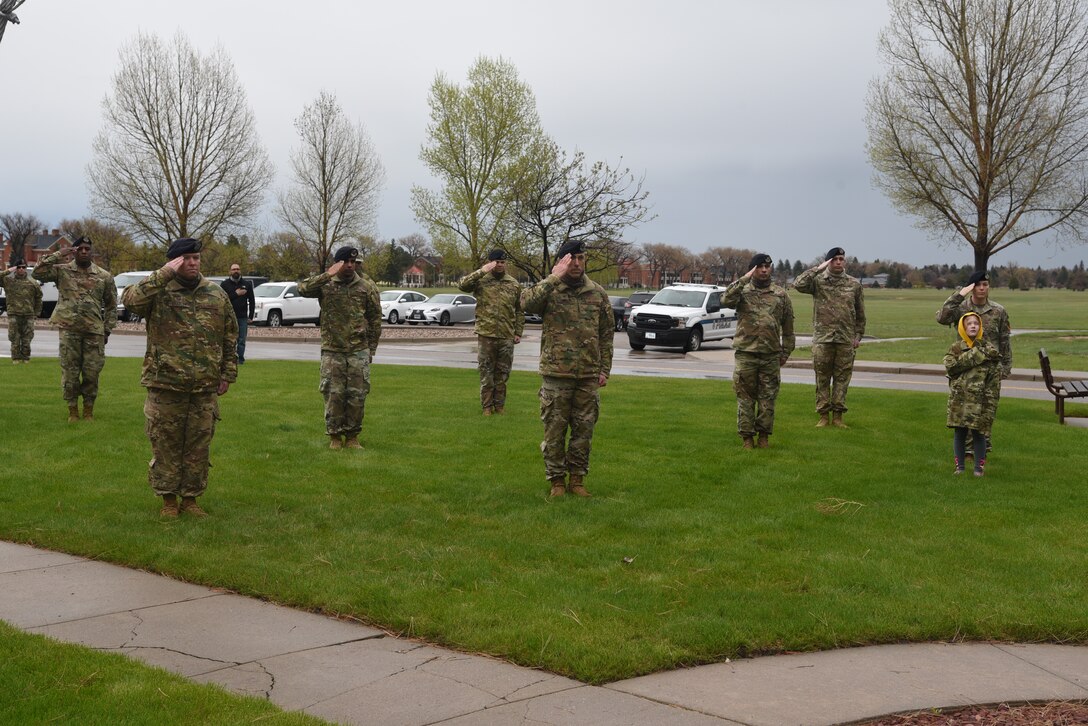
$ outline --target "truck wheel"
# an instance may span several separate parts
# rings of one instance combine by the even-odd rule
[[[629,347],[633,350],[640,351],[644,349],[646,345],[631,342]]]
[[[692,352],[697,351],[700,349],[702,341],[702,334],[701,327],[696,327],[692,332],[684,348],[685,352]]]
[[[268,327],[275,328],[281,327],[282,321],[282,314],[277,309],[269,312],[267,320]]]

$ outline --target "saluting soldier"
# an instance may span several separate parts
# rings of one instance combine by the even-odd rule
[[[478,364],[481,386],[481,400],[483,415],[502,414],[504,410],[508,380],[512,366],[515,345],[520,343],[524,322],[521,304],[521,287],[517,280],[506,272],[506,253],[500,249],[490,251],[486,265],[461,279],[459,289],[475,296],[477,300],[475,330],[478,337]]]
[[[122,297],[125,307],[146,319],[147,339],[141,382],[148,390],[145,404],[146,430],[152,449],[148,478],[152,489],[163,500],[161,516],[173,518],[182,512],[201,518],[207,514],[195,501],[206,491],[210,462],[210,446],[219,416],[218,397],[224,395],[237,376],[237,322],[229,298],[219,286],[201,276],[201,241],[184,237],[173,242],[167,250],[167,263],[140,283],[126,288]]]
[[[43,294],[39,283],[28,276],[26,262],[19,260],[6,270],[0,272],[0,285],[5,291],[7,302],[7,313],[9,318],[8,333],[10,344],[12,364],[28,364],[31,354],[31,342],[34,336],[34,320],[42,311]]]
[[[794,287],[799,292],[813,296],[813,366],[816,376],[816,410],[819,415],[818,427],[833,426],[847,429],[842,416],[847,411],[846,398],[854,364],[855,352],[863,337],[866,323],[862,285],[859,280],[845,273],[845,250],[838,246],[828,251],[822,264],[802,272],[795,280]]]
[[[321,348],[320,387],[325,403],[325,425],[331,449],[362,449],[358,438],[361,432],[366,398],[370,389],[370,364],[376,351],[381,333],[381,309],[378,289],[371,279],[357,271],[359,251],[352,247],[342,247],[334,254],[334,264],[326,271],[299,283],[299,295],[319,299],[321,311]]]
[[[791,302],[786,290],[772,282],[772,258],[763,252],[752,257],[749,272],[730,285],[722,295],[722,305],[735,309],[738,317],[736,331],[733,343],[735,363],[733,382],[738,408],[737,419],[738,431],[745,449],[769,448],[769,437],[773,432],[775,405],[780,386],[780,370],[795,347],[794,316]]]
[[[951,327],[957,326],[962,316],[971,311],[981,318],[984,338],[998,349],[1001,373],[988,379],[990,388],[986,399],[987,405],[993,409],[987,413],[991,420],[995,417],[1001,391],[1001,381],[1011,376],[1012,364],[1011,325],[1007,311],[1002,305],[989,300],[990,283],[987,272],[983,270],[973,273],[966,286],[951,295],[937,312],[936,319],[939,324]],[[992,448],[991,434],[987,431],[987,449]]]
[[[79,397],[83,399],[83,419],[93,421],[93,411],[99,388],[99,377],[105,361],[104,348],[116,323],[117,292],[112,275],[92,262],[92,239],[84,236],[77,239],[74,246],[49,255],[34,268],[33,277],[41,282],[56,282],[59,300],[50,321],[60,328],[59,356],[62,373],[63,396],[68,405],[69,422],[79,421]]]
[[[544,431],[543,452],[546,476],[551,485],[550,496],[559,496],[569,492],[582,497],[590,496],[584,485],[584,478],[588,473],[593,431],[599,416],[599,389],[606,386],[613,359],[614,316],[606,291],[585,275],[585,248],[583,242],[566,242],[557,252],[558,261],[548,277],[526,292],[525,311],[543,316],[543,325],[540,360],[540,372],[543,379],[539,394]]]

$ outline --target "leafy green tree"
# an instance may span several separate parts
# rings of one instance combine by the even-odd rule
[[[450,261],[461,260],[471,268],[479,266],[489,249],[500,246],[510,232],[510,216],[507,189],[529,145],[541,133],[535,98],[529,86],[519,79],[516,68],[506,60],[479,57],[469,71],[467,85],[462,87],[450,81],[441,73],[437,74],[429,93],[430,121],[420,158],[442,186],[438,191],[413,186],[411,206],[416,216],[427,228],[436,248]]]

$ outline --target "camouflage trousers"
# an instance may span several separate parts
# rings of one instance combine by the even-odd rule
[[[737,422],[738,434],[742,437],[749,437],[759,433],[773,434],[775,403],[780,387],[780,363],[778,354],[769,355],[748,353],[737,351],[735,355],[735,366],[733,376],[733,385],[737,400]]]
[[[481,403],[484,410],[503,408],[505,404],[507,385],[512,365],[515,344],[512,339],[478,336],[478,364],[480,379]]]
[[[331,436],[356,436],[361,432],[366,397],[370,390],[369,349],[348,353],[322,351],[320,369],[320,389],[324,397],[326,433]]]
[[[144,408],[147,435],[151,445],[153,457],[149,464],[148,480],[156,495],[171,494],[183,497],[198,497],[205,491],[210,467],[210,446],[219,416],[218,397],[215,391],[200,393],[184,393],[149,387]]]
[[[544,439],[541,444],[547,480],[563,477],[568,473],[583,476],[588,473],[593,431],[599,416],[599,388],[597,379],[573,379],[544,376],[539,394],[541,409],[541,419],[544,424]],[[569,441],[566,436],[569,428]]]
[[[59,355],[62,372],[63,398],[71,404],[76,403],[81,395],[85,405],[96,401],[99,385],[99,376],[105,364],[104,345],[104,335],[86,334],[60,330]]]
[[[852,374],[855,355],[855,349],[851,343],[814,343],[812,348],[813,362],[816,378],[816,412],[822,414],[833,412],[847,412],[846,397]]]
[[[10,316],[8,328],[8,337],[10,342],[11,356],[12,361],[29,361],[31,353],[31,342],[34,336],[34,316],[26,315]]]

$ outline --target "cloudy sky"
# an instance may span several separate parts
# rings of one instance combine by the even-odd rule
[[[378,228],[382,239],[424,231],[408,207],[411,185],[438,186],[417,158],[428,120],[427,93],[437,71],[461,83],[476,56],[501,56],[512,62],[535,93],[544,129],[563,146],[644,174],[656,219],[627,234],[631,241],[676,243],[698,251],[717,245],[760,248],[779,258],[811,260],[835,244],[864,259],[895,259],[915,264],[972,262],[968,246],[929,240],[873,189],[865,152],[864,101],[869,81],[880,72],[876,37],[888,18],[881,0],[556,0],[534,4],[475,0],[365,3],[340,0],[190,0],[184,3],[159,0],[27,0],[18,12],[23,24],[9,27],[0,48],[0,212],[31,212],[50,224],[89,213],[85,174],[93,139],[102,124],[101,104],[118,64],[118,49],[141,31],[168,38],[181,29],[202,52],[220,44],[230,53],[282,185],[295,138],[292,121],[324,89],[335,93],[349,116],[364,123],[388,170]],[[1083,247],[1064,250],[1022,243],[994,257],[994,264],[1069,265],[1088,257]],[[259,223],[269,230],[277,223],[266,213]]]

